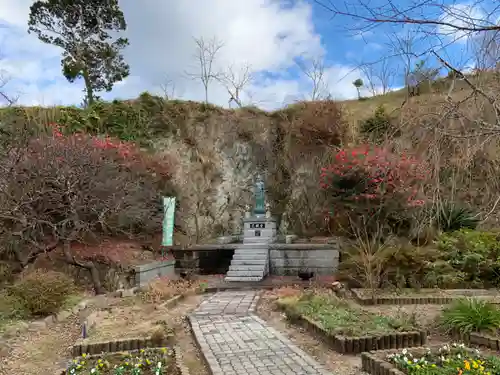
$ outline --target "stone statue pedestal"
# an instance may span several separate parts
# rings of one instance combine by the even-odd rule
[[[243,243],[271,243],[275,241],[277,237],[277,228],[276,221],[273,217],[257,216],[251,216],[253,217],[243,219],[244,224],[243,237]]]

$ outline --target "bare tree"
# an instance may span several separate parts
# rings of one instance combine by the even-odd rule
[[[408,6],[398,7],[394,1],[389,0],[376,6],[365,0],[359,0],[353,3],[344,2],[338,3],[331,0],[313,0],[320,6],[336,15],[349,17],[355,20],[357,25],[356,29],[360,31],[373,28],[374,24],[397,24],[404,25],[411,24],[419,26],[422,32],[449,36],[452,32],[463,32],[470,33],[500,31],[500,26],[497,21],[500,6],[493,7],[490,12],[477,18],[473,11],[474,7],[455,5],[443,0],[431,2],[421,0]],[[487,0],[476,0],[473,5],[479,9],[480,3],[485,3]],[[425,14],[434,15],[438,12],[442,14],[438,17],[424,16]],[[343,9],[336,4],[344,4]]]
[[[174,98],[176,94],[176,85],[175,81],[167,77],[166,77],[163,83],[161,85],[160,83],[160,88],[162,91],[163,95],[166,100],[170,100]]]
[[[417,55],[415,51],[415,45],[417,41],[417,35],[413,30],[409,30],[403,33],[394,33],[388,35],[389,39],[388,45],[392,52],[395,57],[399,57],[403,65],[404,83],[407,90],[407,95],[410,96],[411,87],[410,80],[410,76],[413,68],[413,64],[414,60]]]
[[[384,58],[377,66],[375,73],[375,77],[376,77],[380,85],[381,92],[384,96],[388,92],[393,84],[396,73],[396,69],[390,66],[388,59]]]
[[[375,64],[363,64],[359,66],[359,68],[363,74],[364,77],[366,82],[365,86],[366,86],[373,96],[376,96],[378,92],[377,87],[378,89],[378,84],[376,75],[375,74]]]
[[[7,85],[10,81],[10,76],[4,71],[0,71],[0,100],[2,100],[9,106],[16,104],[19,98],[19,94],[14,96],[12,95],[7,93],[6,87]]]
[[[232,64],[222,73],[219,79],[220,83],[225,87],[229,95],[229,106],[233,101],[237,106],[242,107],[241,94],[246,86],[252,82],[253,78],[250,66],[249,65],[245,65],[237,69]]]
[[[223,46],[223,43],[215,37],[209,40],[206,40],[202,37],[193,39],[196,45],[196,50],[195,57],[197,61],[199,70],[198,73],[187,73],[187,75],[194,79],[200,80],[203,84],[205,96],[205,102],[208,103],[208,93],[209,85],[212,80],[220,80],[222,73],[216,70],[215,65],[216,58],[218,54]]]
[[[328,96],[328,86],[325,80],[325,67],[323,59],[318,58],[314,58],[304,61],[298,61],[297,64],[300,70],[310,82],[311,86],[310,100],[314,101],[324,99]]]
[[[500,61],[500,31],[494,31],[484,32],[470,39],[470,42],[475,59],[475,68],[480,71],[490,70],[496,68]]]

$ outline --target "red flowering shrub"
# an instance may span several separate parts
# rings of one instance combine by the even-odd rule
[[[394,214],[409,210],[410,208],[422,206],[425,201],[419,196],[423,182],[426,177],[426,167],[416,159],[405,154],[397,155],[384,148],[363,145],[358,147],[339,150],[336,155],[332,164],[322,169],[321,179],[321,186],[329,196],[329,215],[347,214],[353,217],[373,218],[377,220],[386,219]]]
[[[113,235],[140,236],[157,233],[161,230],[162,216],[161,196],[174,194],[170,184],[168,164],[163,165],[151,157],[143,155],[135,145],[106,138],[102,139],[85,134],[64,134],[64,128],[54,125],[50,134],[29,137],[25,142],[0,153],[0,165],[5,173],[0,176],[0,242],[12,244],[12,250],[17,261],[22,267],[35,260],[38,254],[55,249],[58,244],[63,244],[64,256],[68,263],[91,270],[97,291],[102,291],[91,260],[76,260],[70,244],[101,235]]]

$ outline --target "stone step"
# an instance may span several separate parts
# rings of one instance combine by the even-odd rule
[[[263,280],[263,277],[258,277],[238,276],[226,276],[224,280],[227,282],[255,282]]]
[[[266,259],[233,259],[230,266],[243,266],[252,265],[264,267],[267,263],[268,265],[268,260]]]
[[[263,266],[262,264],[258,265],[235,265],[231,264],[228,271],[240,271],[245,272],[250,271],[263,270]]]
[[[272,238],[265,238],[259,237],[256,237],[252,238],[244,238],[243,241],[243,245],[256,244],[268,245],[269,244],[274,242],[274,239]]]
[[[250,252],[247,254],[234,254],[233,257],[232,261],[239,260],[255,260],[264,263],[266,262],[268,258],[267,254],[258,254],[250,253]]]
[[[264,270],[261,268],[260,270],[246,271],[245,272],[241,271],[228,271],[226,275],[226,277],[259,277],[263,278],[264,274]]]
[[[234,253],[234,255],[244,255],[249,254],[261,257],[262,256],[266,256],[269,254],[269,250],[265,249],[261,249],[249,248],[247,249],[236,249]]]
[[[267,249],[269,246],[269,244],[267,243],[244,243],[238,245],[237,249],[257,248]]]

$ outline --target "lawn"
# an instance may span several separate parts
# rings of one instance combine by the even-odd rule
[[[359,307],[350,302],[341,299],[329,292],[313,293],[306,292],[298,296],[280,298],[279,302],[285,309],[288,315],[302,315],[316,322],[324,329],[333,334],[349,336],[372,336],[381,335],[396,331],[404,332],[418,330],[418,323],[413,315],[401,312],[396,316],[385,316],[374,314]]]

